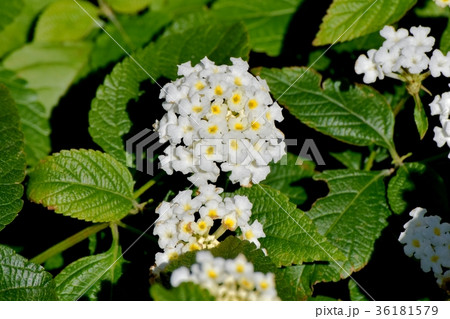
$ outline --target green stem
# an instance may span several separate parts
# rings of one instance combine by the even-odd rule
[[[95,224],[91,226],[86,228],[70,237],[66,239],[51,247],[45,251],[30,260],[30,261],[37,264],[41,264],[50,258],[68,249],[82,241],[86,239],[91,235],[96,233],[108,227],[110,223],[103,223],[99,224]]]
[[[400,157],[395,148],[396,147],[392,145],[388,150],[389,150],[390,154],[393,159],[393,164],[394,162],[395,166],[401,166],[403,163],[403,159]]]
[[[155,178],[149,181],[140,188],[134,192],[134,198],[136,199],[138,198],[145,192],[155,184],[156,184],[157,180]]]
[[[222,225],[214,232],[213,236],[218,240],[228,229],[229,228],[227,228],[223,225]]]
[[[407,97],[402,98],[399,102],[395,107],[393,111],[394,115],[395,118],[403,109],[407,100],[408,100],[410,95],[405,96]]]
[[[157,239],[150,235],[146,234],[142,231],[138,229],[124,223],[119,221],[117,224],[118,226],[127,230],[135,234],[139,235],[143,235],[143,237],[151,241],[156,243],[158,242]]]
[[[111,8],[103,1],[105,0],[98,0],[99,6],[101,11],[113,24],[117,29],[124,40],[130,49],[133,50],[135,49],[134,45],[130,38],[122,26],[120,22],[119,22]]]
[[[370,171],[372,167],[377,153],[376,150],[372,149],[369,156],[364,168],[365,171]]]

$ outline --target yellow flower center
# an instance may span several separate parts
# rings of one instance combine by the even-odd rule
[[[246,239],[252,239],[254,236],[254,234],[252,230],[249,230],[245,232],[245,235]]]
[[[208,215],[209,217],[214,218],[218,217],[217,212],[217,210],[215,209],[211,209],[210,211],[209,209]]]
[[[234,127],[235,129],[236,130],[240,130],[238,131],[243,130],[244,126],[243,127],[242,123],[236,123]]]
[[[262,281],[260,284],[261,289],[265,290],[266,289],[270,286],[269,285],[267,281]]]
[[[200,250],[201,248],[198,243],[193,243],[189,246],[189,250],[191,251]]]
[[[208,273],[208,277],[212,278],[213,279],[217,278],[217,273],[213,270],[209,270]]]
[[[230,146],[233,150],[237,150],[238,149],[238,145],[237,140],[234,140],[234,139],[230,141]]]
[[[219,114],[220,114],[221,110],[220,106],[216,104],[215,104],[211,106],[211,112],[216,115]]]
[[[234,228],[235,224],[235,220],[234,220],[231,218],[227,218],[224,220],[224,224],[227,228],[232,229]]]
[[[435,227],[433,231],[434,231],[434,233],[436,236],[440,236],[441,234],[440,228],[436,227]]]
[[[241,95],[237,93],[235,93],[232,97],[232,99],[231,99],[234,104],[238,104],[241,100]]]
[[[439,260],[439,256],[435,255],[431,257],[431,261],[434,263],[435,263]]]
[[[190,223],[187,223],[183,225],[182,230],[187,233],[190,233],[191,229],[190,227]]]
[[[205,86],[203,82],[199,81],[195,84],[195,88],[198,90],[202,90]]]
[[[199,106],[193,106],[192,109],[193,112],[198,113],[202,112],[203,111],[203,107]]]
[[[242,85],[242,82],[240,78],[239,77],[235,77],[234,81],[235,85],[240,86]]]
[[[241,264],[240,264],[236,266],[236,272],[241,273],[245,272],[244,271],[244,266]]]
[[[206,154],[209,155],[213,155],[215,150],[213,146],[209,146],[206,150]]]
[[[170,261],[172,261],[178,258],[179,254],[177,252],[174,252],[170,253],[168,257]]]
[[[207,225],[205,221],[202,221],[198,223],[198,226],[200,230],[205,230],[207,227]]]
[[[190,204],[185,204],[183,208],[184,208],[185,212],[186,211],[192,210],[190,209],[192,208]]]
[[[251,99],[248,103],[248,107],[251,109],[253,109],[257,107],[258,106],[258,102],[254,99]]]
[[[214,134],[218,132],[218,126],[216,125],[212,125],[214,126],[210,126],[208,129],[208,133],[210,134]]]
[[[416,239],[415,238],[412,242],[412,245],[417,248],[421,247],[420,246],[420,242]]]
[[[221,95],[223,94],[223,90],[221,86],[219,85],[218,84],[215,88],[214,93],[217,95]]]
[[[260,126],[260,123],[258,122],[252,122],[251,127],[253,130],[259,130]]]

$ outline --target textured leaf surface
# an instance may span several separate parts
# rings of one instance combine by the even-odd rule
[[[441,50],[444,54],[445,56],[450,50],[450,18],[447,27],[444,32],[441,38],[440,44],[440,48]]]
[[[357,271],[364,267],[370,259],[375,241],[380,235],[387,223],[386,219],[390,214],[386,201],[386,195],[383,179],[388,173],[384,171],[380,172],[371,172],[351,170],[337,170],[333,171],[326,171],[320,175],[316,175],[314,179],[327,181],[330,191],[327,196],[318,200],[307,214],[314,222],[320,234],[324,236],[342,252],[348,258],[343,262],[339,261],[324,265],[307,265],[307,267],[315,267],[312,279],[312,283],[319,281],[336,281],[349,276],[352,272]]]
[[[332,156],[345,166],[347,168],[354,169],[356,170],[361,169],[362,159],[362,154],[360,153],[349,150],[339,153],[330,153],[331,157]]]
[[[271,170],[268,176],[262,183],[280,191],[285,195],[288,196],[293,203],[300,205],[308,198],[304,188],[294,184],[302,179],[312,177],[315,173],[315,164],[311,161],[303,161],[295,155],[289,153],[276,164],[272,163],[270,165]]]
[[[97,91],[96,97],[92,102],[89,118],[89,131],[94,141],[106,151],[122,163],[126,163],[127,156],[124,147],[122,137],[131,129],[131,122],[126,111],[127,103],[132,99],[136,99],[140,96],[139,84],[150,76],[155,80],[162,75],[171,79],[176,79],[177,65],[189,61],[195,64],[206,55],[218,64],[229,63],[229,58],[240,56],[246,58],[249,52],[248,37],[243,24],[236,24],[228,26],[211,24],[194,28],[181,33],[172,34],[159,39],[136,54],[135,59],[144,68],[145,72],[131,59],[127,58],[121,63],[116,65],[111,74],[106,77],[104,82]]]
[[[363,294],[358,285],[353,279],[350,279],[348,283],[350,298],[351,301],[368,301],[367,297]]]
[[[310,285],[309,279],[312,274],[312,269],[309,267],[305,267],[305,265],[295,265],[278,269],[277,269],[275,278],[278,295],[282,300],[289,301],[307,300],[312,294],[312,289]]]
[[[174,18],[178,18],[195,12],[199,12],[204,11],[209,0],[188,0],[190,1],[182,0],[152,0],[150,6],[151,10],[160,13],[166,13],[170,14]]]
[[[278,191],[267,186],[255,185],[250,188],[241,188],[232,195],[246,195],[253,204],[251,220],[257,220],[263,225],[263,229],[266,237],[259,239],[262,247],[267,249],[268,255],[277,266],[288,266],[292,264],[301,264],[305,262],[324,261],[329,261],[333,259],[341,259],[345,257],[323,236],[319,234],[315,226],[305,213],[298,209],[289,200],[289,198]]]
[[[126,53],[117,45],[116,41],[128,52],[134,56],[132,52],[148,43],[153,36],[161,30],[170,20],[169,15],[163,12],[148,11],[147,13],[137,16],[118,15],[117,19],[127,35],[128,39],[124,39],[124,36],[121,34],[113,23],[109,23],[104,27],[111,37],[106,32],[102,32],[96,37],[94,46],[91,57],[91,67],[94,69],[102,68],[126,55]]]
[[[247,241],[238,239],[234,236],[229,236],[218,246],[209,250],[213,256],[228,259],[234,259],[240,254],[245,255],[248,261],[252,263],[254,266],[255,271],[264,272],[262,273],[274,272],[276,269],[269,257],[265,256],[261,249],[259,249],[253,244]],[[189,267],[196,262],[196,252],[188,252],[171,262],[164,271],[171,272],[180,267],[184,266],[189,268]]]
[[[363,146],[375,144],[388,148],[393,148],[393,137],[394,117],[391,109],[383,96],[369,86],[361,85],[351,88],[347,91],[341,91],[338,82],[334,83],[328,79],[321,85],[321,76],[316,72],[302,68],[284,68],[282,69],[262,69],[260,76],[268,81],[272,95],[302,122],[324,134],[329,135],[347,143]]]
[[[20,13],[23,6],[24,5],[23,0],[16,0],[14,1],[4,1],[0,2],[0,32],[17,17]]]
[[[30,179],[27,191],[29,199],[35,202],[40,203],[46,207],[64,215],[88,221],[99,222],[105,222],[119,220],[128,214],[133,208],[135,204],[133,197],[133,179],[127,168],[122,165],[107,154],[90,150],[71,150],[57,153],[45,159],[35,167],[34,171],[30,173]]]
[[[156,284],[151,286],[150,293],[152,297],[155,301],[214,301],[215,299],[209,292],[208,290],[190,282],[181,283],[179,287],[168,289],[164,288],[161,284]]]
[[[56,300],[55,288],[55,284],[50,273],[45,272],[44,268],[28,261],[21,256],[16,254],[14,250],[5,246],[0,245],[0,301],[39,301]]]
[[[27,81],[29,87],[37,92],[40,102],[45,106],[47,115],[49,115],[52,109],[66,92],[70,86],[78,77],[87,65],[89,55],[91,51],[91,43],[78,42],[70,44],[47,44],[35,43],[29,44],[14,52],[4,60],[4,66],[8,69],[14,71],[18,77]]]
[[[122,273],[122,266],[125,260],[121,256],[121,247],[113,244],[110,250],[104,253],[92,256],[84,257],[72,263],[62,270],[55,278],[56,288],[56,292],[60,300],[67,301],[74,301],[85,295],[90,300],[96,300],[104,282],[106,281],[113,284],[117,283]]]
[[[57,0],[22,0],[23,2],[20,13],[10,23],[5,26],[3,30],[0,30],[0,57],[2,57],[6,54],[26,43],[29,36],[29,29],[38,13],[49,4]],[[5,0],[1,2],[7,4],[10,3],[19,3],[22,1],[9,1]]]
[[[322,45],[334,43],[336,41],[342,42],[356,38],[382,29],[385,25],[389,25],[396,22],[410,9],[416,4],[417,0],[368,0],[364,1],[358,0],[334,0],[322,22],[320,29],[313,43],[315,45]]]
[[[39,42],[53,42],[76,41],[84,38],[93,30],[96,25],[92,18],[98,19],[98,8],[88,1],[80,0],[76,2],[72,0],[61,0],[50,4],[40,16],[35,29],[34,41]]]
[[[213,3],[212,12],[216,18],[225,21],[243,21],[248,29],[252,49],[256,52],[264,52],[271,56],[276,56],[281,53],[284,37],[286,33],[291,19],[300,4],[304,0],[281,0],[277,1],[267,0],[249,0],[245,1],[227,0],[219,0]]]
[[[21,183],[25,177],[25,173],[26,163],[23,148],[23,135],[20,129],[20,119],[15,104],[6,87],[0,84],[0,181],[0,231],[14,219],[22,208],[23,204],[22,197],[24,189]],[[1,294],[1,286],[0,288],[0,296]]]
[[[441,209],[448,207],[448,203],[445,185],[441,176],[422,163],[406,163],[399,167],[395,176],[389,182],[387,192],[390,207],[395,214],[401,214],[416,207],[429,207],[434,204]],[[421,200],[426,196],[427,203]]]
[[[3,83],[9,89],[12,96],[16,103],[24,137],[24,148],[26,156],[26,160],[29,165],[33,166],[41,159],[48,155],[50,151],[50,130],[49,121],[44,106],[37,101],[37,94],[32,90],[28,88],[26,82],[17,78],[13,72],[0,68],[0,83]]]
[[[121,13],[131,14],[136,13],[146,8],[153,1],[151,0],[105,0],[106,3],[115,11]]]

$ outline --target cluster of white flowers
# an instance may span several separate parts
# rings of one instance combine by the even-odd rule
[[[357,74],[364,74],[363,82],[368,83],[374,83],[377,79],[384,79],[385,76],[397,79],[407,79],[408,75],[418,75],[425,71],[429,71],[433,77],[438,77],[442,75],[446,77],[450,77],[450,54],[445,55],[438,49],[434,50],[431,58],[426,54],[432,51],[435,43],[435,38],[429,35],[431,29],[427,27],[414,27],[410,28],[411,36],[408,30],[402,28],[397,30],[390,26],[385,26],[380,32],[381,36],[386,39],[381,48],[369,50],[367,55],[361,55],[357,60],[355,66],[355,70]]]
[[[249,222],[251,215],[252,203],[244,196],[228,197],[224,199],[219,195],[224,190],[213,185],[204,185],[199,188],[199,194],[192,199],[192,190],[181,191],[171,202],[162,202],[156,210],[158,217],[153,234],[159,237],[158,244],[165,252],[156,254],[156,269],[161,270],[171,260],[175,259],[184,252],[213,248],[219,244],[218,238],[224,234],[227,230],[234,231],[239,228],[241,233],[240,239],[247,240],[260,247],[258,239],[265,236],[262,226],[256,219],[250,226]],[[216,220],[216,226],[220,225],[214,233],[210,234]]]
[[[443,8],[447,6],[450,7],[450,0],[434,0],[434,1],[438,6]]]
[[[438,147],[443,147],[446,143],[450,148],[450,121],[449,117],[450,113],[450,92],[447,92],[441,95],[436,96],[432,103],[430,105],[432,115],[439,115],[439,117],[442,127],[435,127],[434,130],[435,135],[433,140],[437,143]],[[450,153],[449,156],[450,159]]]
[[[270,171],[269,162],[278,162],[285,153],[284,134],[275,127],[275,121],[283,121],[282,108],[272,101],[266,81],[254,76],[248,72],[249,64],[240,58],[231,58],[232,66],[216,65],[205,57],[200,63],[192,67],[190,61],[179,66],[178,73],[181,77],[175,81],[165,85],[159,97],[165,99],[163,106],[167,112],[160,121],[155,122],[154,128],[158,131],[161,143],[170,142],[169,146],[164,150],[165,155],[160,156],[161,166],[169,175],[178,170],[184,174],[192,174],[188,179],[197,186],[216,181],[221,171],[231,172],[230,179],[234,184],[238,182],[244,186],[264,180]]]
[[[214,258],[210,252],[207,251],[197,252],[196,259],[197,263],[192,265],[190,269],[183,267],[177,269],[172,273],[171,280],[172,286],[176,287],[185,282],[192,282],[206,288],[218,300],[248,300],[252,301],[261,300],[279,300],[275,287],[274,274],[270,273],[264,274],[260,272],[254,272],[253,264],[247,261],[244,255],[240,255],[233,260],[232,259],[226,260],[220,257]]]
[[[414,257],[420,260],[422,269],[425,272],[433,271],[439,285],[442,286],[446,281],[450,281],[450,223],[441,223],[441,218],[438,216],[430,216],[424,217],[426,210],[419,207],[410,212],[411,220],[404,225],[405,231],[400,234],[399,241],[403,244],[405,244],[404,249],[405,254],[410,257]]]

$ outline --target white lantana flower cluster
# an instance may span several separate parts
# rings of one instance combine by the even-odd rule
[[[215,182],[221,171],[231,172],[230,179],[233,183],[239,182],[243,187],[264,180],[270,171],[268,163],[278,161],[286,154],[283,134],[274,124],[283,120],[281,107],[271,99],[266,81],[254,76],[248,72],[249,64],[240,58],[231,58],[232,66],[216,65],[205,57],[200,63],[192,67],[190,62],[180,65],[178,71],[179,79],[165,85],[159,97],[165,99],[163,106],[167,113],[154,126],[159,134],[160,142],[164,143],[168,141],[170,145],[164,151],[165,155],[160,156],[161,166],[169,175],[178,170],[184,174],[192,174],[188,179],[197,186],[206,185],[208,181]]]
[[[364,74],[363,81],[368,84],[373,83],[378,79],[384,79],[385,76],[397,79],[408,80],[408,75],[418,75],[425,71],[429,71],[433,77],[438,77],[442,75],[446,77],[450,77],[450,54],[445,55],[438,49],[434,50],[431,58],[426,54],[432,51],[435,43],[435,38],[429,35],[431,29],[427,27],[414,27],[410,28],[410,33],[404,28],[396,30],[391,26],[385,26],[380,32],[381,36],[386,39],[381,47],[377,50],[373,49],[368,51],[367,55],[361,55],[357,60],[355,66],[355,70],[357,74]]]
[[[434,131],[435,135],[434,140],[440,148],[446,144],[450,147],[450,118],[449,120],[450,112],[450,92],[447,92],[441,95],[437,95],[433,101],[430,105],[431,113],[433,115],[439,115],[440,122],[442,127],[435,126]],[[448,157],[450,158],[450,153]]]
[[[424,216],[427,211],[419,206],[410,212],[411,220],[404,225],[405,231],[401,233],[399,239],[400,243],[405,244],[404,249],[405,254],[410,257],[414,257],[420,260],[422,270],[425,272],[433,271],[439,285],[442,286],[445,282],[450,281],[450,223],[441,223],[441,218],[438,216]]]
[[[434,0],[434,1],[438,6],[443,8],[447,6],[450,7],[450,0]]]
[[[213,248],[219,244],[218,240],[227,230],[234,231],[239,228],[241,232],[240,239],[247,240],[253,243],[259,248],[260,244],[258,239],[265,236],[262,225],[256,219],[250,226],[249,222],[251,214],[252,204],[246,196],[240,196],[228,197],[224,199],[219,195],[224,190],[213,185],[204,185],[199,188],[199,195],[192,199],[192,190],[181,191],[171,202],[162,202],[156,210],[158,217],[153,233],[159,237],[158,244],[165,251],[155,255],[156,269],[163,269],[168,262],[175,259],[184,252]],[[220,225],[214,233],[209,234],[214,225]]]
[[[172,286],[176,287],[185,282],[192,282],[208,290],[217,300],[223,301],[250,300],[248,301],[265,300],[279,300],[275,286],[274,274],[270,273],[264,274],[260,272],[255,272],[253,264],[247,261],[244,255],[240,255],[233,260],[231,259],[226,260],[220,257],[214,258],[210,252],[207,251],[197,252],[196,259],[197,263],[192,265],[190,269],[183,267],[177,269],[172,273],[171,280]]]

